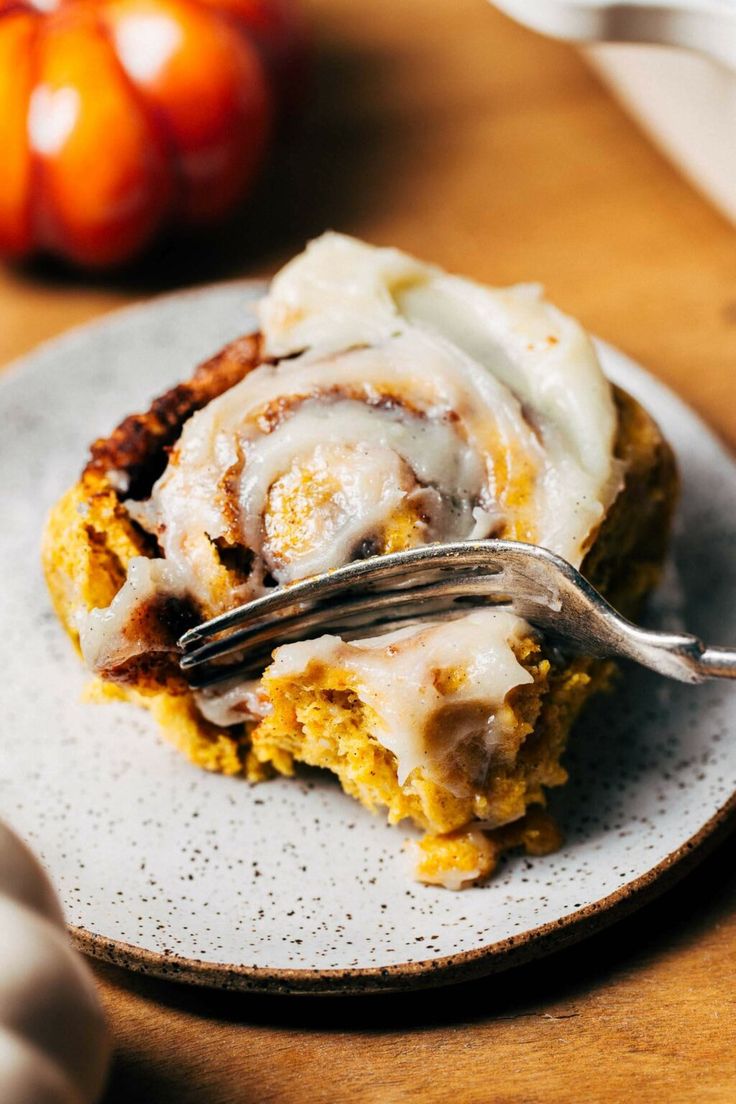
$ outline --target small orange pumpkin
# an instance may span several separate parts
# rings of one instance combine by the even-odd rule
[[[58,254],[82,265],[103,266],[121,263],[143,249],[166,224],[207,225],[229,212],[246,193],[262,163],[280,104],[299,79],[302,44],[298,16],[289,0],[49,0],[0,0],[0,253],[21,258],[38,250]]]

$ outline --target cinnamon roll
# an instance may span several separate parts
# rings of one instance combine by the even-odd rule
[[[81,479],[51,514],[44,542],[44,564],[57,609],[103,693],[127,697],[153,709],[166,732],[200,765],[260,780],[274,771],[290,775],[299,761],[336,773],[344,789],[371,809],[385,809],[392,823],[408,818],[427,833],[412,849],[418,878],[456,888],[488,876],[501,850],[519,845],[538,853],[557,845],[558,832],[543,812],[545,788],[565,782],[560,760],[570,727],[586,698],[610,679],[611,663],[553,651],[529,625],[507,612],[478,607],[450,620],[423,621],[363,640],[324,636],[278,647],[260,681],[234,680],[206,692],[192,693],[177,670],[176,639],[186,627],[280,586],[367,557],[429,543],[498,536],[541,544],[578,566],[630,615],[658,577],[676,485],[673,457],[654,424],[635,402],[606,382],[591,341],[578,324],[546,302],[535,285],[492,290],[392,250],[376,248],[338,234],[326,234],[279,272],[260,306],[260,334],[235,342],[143,414],[126,419],[108,440],[96,442]]]

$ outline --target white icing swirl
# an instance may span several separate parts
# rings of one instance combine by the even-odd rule
[[[117,650],[111,634],[128,641],[136,600],[168,585],[212,614],[263,592],[267,572],[281,584],[338,566],[380,541],[404,511],[403,545],[499,535],[541,543],[578,566],[618,487],[614,457],[615,407],[591,342],[580,325],[547,303],[532,285],[495,290],[443,272],[392,249],[377,249],[341,235],[326,234],[278,273],[259,308],[267,362],[188,420],[167,468],[146,503],[131,504],[131,512],[159,541],[167,570],[135,564],[110,610],[93,613],[81,634],[91,665]],[[529,627],[505,614],[482,611],[441,627],[409,626],[395,636],[348,644],[333,637],[278,648],[271,674],[298,673],[315,657],[349,669],[379,721],[374,736],[396,754],[402,781],[418,766],[438,771],[437,754],[421,741],[443,695],[432,682],[434,670],[447,665],[467,668],[459,701],[485,702],[489,756],[504,736],[501,704],[511,689],[531,679],[513,654],[514,641]],[[223,596],[215,544],[249,550],[254,568],[246,583]],[[221,703],[211,694],[200,703],[210,718],[237,718],[252,712],[253,686],[239,693],[230,685]]]

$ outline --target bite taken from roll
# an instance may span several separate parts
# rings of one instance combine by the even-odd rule
[[[126,418],[110,437],[96,441],[80,480],[53,508],[43,540],[44,569],[57,612],[95,677],[95,696],[126,698],[151,709],[168,737],[198,765],[259,781],[303,763],[332,770],[345,790],[371,810],[384,810],[392,823],[409,819],[425,834],[411,844],[414,873],[421,880],[457,889],[488,877],[504,849],[519,846],[540,854],[559,845],[560,833],[544,810],[546,789],[566,781],[561,759],[571,726],[588,697],[611,682],[611,661],[565,654],[518,617],[482,606],[450,619],[417,622],[364,640],[326,636],[280,646],[259,681],[232,680],[207,691],[192,692],[179,671],[176,641],[186,628],[279,586],[363,558],[435,542],[500,537],[541,544],[579,567],[625,615],[633,616],[660,574],[677,483],[672,455],[653,421],[634,400],[604,379],[593,343],[578,324],[545,301],[536,285],[494,289],[445,273],[393,249],[379,249],[338,234],[325,234],[279,272],[259,307],[260,331],[229,345],[144,413]]]

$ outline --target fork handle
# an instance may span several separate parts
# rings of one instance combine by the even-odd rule
[[[736,679],[736,650],[722,647],[708,647],[695,635],[684,633],[670,633],[642,628],[627,621],[609,607],[604,613],[603,624],[611,634],[608,639],[610,650],[608,654],[624,656],[664,676],[688,683],[699,683],[707,679],[718,678]]]
[[[727,678],[736,679],[736,650],[719,647],[709,647],[704,650],[699,660],[699,666],[703,676],[707,678]]]

